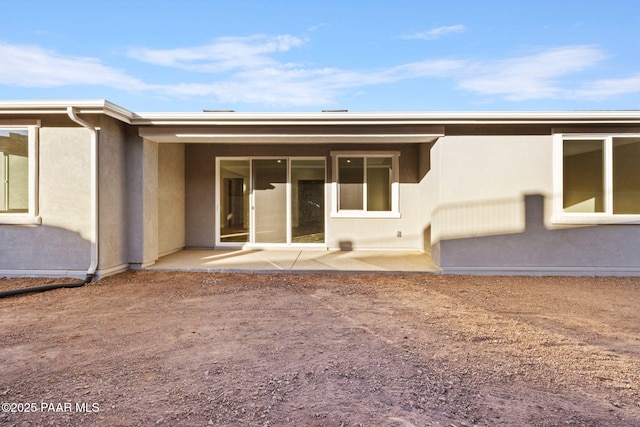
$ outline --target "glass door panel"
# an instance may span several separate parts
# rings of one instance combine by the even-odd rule
[[[287,243],[287,159],[253,159],[254,220],[254,243]]]
[[[324,198],[325,172],[325,163],[323,159],[303,160],[291,159],[291,243],[324,243],[325,213]]]
[[[250,218],[249,197],[250,191],[249,187],[250,181],[250,165],[249,160],[227,160],[225,159],[220,161],[220,216],[219,223],[220,243],[235,242],[249,242]]]

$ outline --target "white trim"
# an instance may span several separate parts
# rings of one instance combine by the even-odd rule
[[[27,130],[27,144],[28,180],[27,184],[28,200],[28,205],[27,212],[14,213],[0,212],[0,224],[13,225],[37,225],[41,224],[42,220],[39,216],[38,208],[39,156],[39,121],[33,120],[17,120],[13,122],[3,120],[0,123],[0,129],[6,129]]]
[[[32,218],[38,218],[39,210],[39,206],[38,204],[39,198],[39,130],[38,125],[32,125],[28,127],[29,129],[29,134],[28,138],[29,142],[29,179],[28,177],[29,185],[29,213]]]
[[[177,125],[200,124],[227,124],[234,123],[250,125],[275,124],[281,125],[292,124],[374,124],[465,124],[522,124],[529,123],[570,124],[625,123],[640,124],[640,111],[548,111],[544,112],[508,111],[474,112],[444,111],[442,112],[326,112],[322,113],[306,112],[257,112],[190,112],[185,113],[167,112],[138,112],[132,119],[132,124]]]
[[[332,197],[330,214],[331,218],[400,218],[401,214],[399,210],[399,163],[400,151],[351,151],[330,151],[332,162],[332,177],[331,181]],[[364,209],[367,204],[367,179],[366,175],[367,171],[366,158],[372,157],[392,157],[392,163],[391,204],[391,211],[368,211]],[[338,163],[338,159],[342,157],[360,157],[364,159],[363,207],[362,210],[339,210]]]
[[[553,190],[554,194],[552,220],[553,224],[591,225],[606,224],[640,224],[640,214],[613,214],[613,138],[640,138],[640,134],[634,133],[585,133],[567,134],[555,133],[553,137],[552,161],[553,175]],[[604,153],[603,165],[604,181],[605,212],[565,212],[563,205],[563,142],[569,140],[585,140],[602,141]]]
[[[291,171],[292,167],[290,158],[286,158],[286,173],[285,196],[285,218],[286,226],[285,233],[286,235],[285,239],[287,244],[291,244],[292,240],[292,216],[291,212],[293,199],[292,198],[292,194]]]
[[[251,241],[251,234],[248,242],[222,242],[220,233],[222,221],[221,214],[221,199],[222,195],[221,186],[221,172],[220,161],[225,160],[248,161],[249,169],[249,208],[250,222],[253,221],[251,211],[252,207],[251,196],[251,191],[252,181],[251,177],[252,171],[251,172],[252,165],[251,158],[246,156],[216,156],[215,165],[216,170],[215,187],[215,195],[216,193],[215,203],[214,236],[215,247],[226,248],[231,248],[242,247]],[[251,233],[251,224],[248,231]]]
[[[34,216],[26,214],[14,214],[9,213],[5,214],[0,214],[0,225],[42,225],[42,218],[39,216]]]
[[[604,151],[603,166],[604,193],[605,213],[613,216],[613,140],[611,136],[607,136],[604,140]]]

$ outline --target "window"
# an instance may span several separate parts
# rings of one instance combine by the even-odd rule
[[[334,175],[333,184],[334,201],[332,214],[336,216],[375,217],[388,217],[399,216],[398,205],[398,163],[399,153],[395,152],[391,153],[385,153],[332,153],[334,164],[333,171]]]
[[[556,162],[555,171],[555,186],[558,196],[554,207],[555,219],[561,222],[581,222],[588,223],[634,221],[640,221],[640,174],[637,166],[640,162],[640,136],[565,136],[557,135],[554,144]]]
[[[14,127],[0,126],[0,223],[10,224],[37,223],[36,210],[35,184],[36,180],[36,146],[35,142],[36,136],[36,126]]]

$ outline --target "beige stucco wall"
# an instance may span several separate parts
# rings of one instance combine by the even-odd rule
[[[327,223],[327,247],[332,248],[377,249],[423,249],[423,230],[421,226],[420,210],[421,198],[419,183],[418,145],[412,145],[387,146],[386,150],[395,151],[400,150],[399,166],[400,164],[399,206],[400,218],[353,218],[329,217]],[[327,190],[329,208],[333,199],[332,189],[330,185]],[[362,147],[364,154],[370,147]],[[343,151],[339,147],[336,151]],[[328,162],[332,161],[329,156]]]
[[[128,185],[126,165],[127,146],[132,138],[135,142],[136,137],[132,130],[122,123],[109,117],[102,117],[100,122],[99,143],[99,233],[100,240],[99,253],[99,267],[98,274],[103,275],[120,272],[128,268],[128,253],[127,242],[129,238],[128,229],[127,201]]]
[[[525,273],[534,274],[637,274],[637,245],[640,240],[640,227],[629,224],[625,225],[571,226],[552,223],[553,186],[552,159],[552,135],[517,135],[481,136],[467,135],[443,137],[437,142],[439,203],[432,215],[432,235],[434,258],[445,272],[501,274]]]
[[[161,144],[138,137],[138,130],[109,117],[91,118],[99,128],[100,272],[108,274],[130,267],[138,268],[151,264],[161,255],[185,247],[215,247],[216,157],[320,157],[326,159],[326,245],[330,248],[349,247],[355,249],[431,249],[434,261],[446,272],[531,272],[535,273],[578,272],[615,274],[629,272],[638,273],[637,248],[640,243],[640,226],[633,224],[585,226],[552,224],[552,137],[549,129],[536,129],[529,135],[516,134],[482,135],[474,134],[484,129],[456,129],[433,144],[176,144]],[[90,131],[74,125],[58,123],[39,129],[39,213],[42,225],[0,225],[0,271],[84,277],[91,260],[91,228]],[[400,151],[400,218],[343,218],[331,216],[332,190],[332,151]],[[507,128],[522,133],[528,130]]]
[[[439,203],[440,193],[440,172],[441,168],[439,162],[440,145],[436,142],[429,144],[422,144],[418,147],[419,183],[419,217],[418,228],[423,234],[422,238],[423,250],[430,255],[437,266],[439,253],[432,251],[432,216]]]
[[[128,245],[128,260],[132,268],[141,268],[154,263],[158,258],[158,143],[144,139],[131,140],[127,147],[127,185]]]
[[[42,127],[39,132],[39,211],[42,221],[42,225],[0,225],[0,239],[3,243],[0,247],[0,270],[14,272],[27,271],[31,274],[66,275],[84,277],[90,263],[91,206],[90,169],[90,133],[84,128],[54,128]]]
[[[158,251],[160,256],[182,249],[185,245],[185,148],[183,144],[159,144],[158,149]]]
[[[433,212],[432,241],[456,238],[523,232],[524,228],[524,194],[540,194],[551,197],[552,191],[552,137],[548,135],[536,136],[509,135],[491,136],[472,136],[449,136],[441,138],[437,144],[437,160],[439,180],[439,190],[438,205]]]
[[[190,144],[185,146],[185,246],[192,247],[207,247],[211,248],[215,246],[215,151],[213,146],[201,144]]]

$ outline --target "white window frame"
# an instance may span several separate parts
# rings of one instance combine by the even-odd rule
[[[331,217],[336,218],[400,218],[401,214],[399,210],[399,163],[400,151],[332,151],[330,154],[332,158],[332,178],[331,182],[332,196],[332,200]],[[338,169],[339,159],[345,157],[358,157],[362,158],[387,157],[392,157],[391,209],[391,211],[383,211],[349,210],[339,209],[339,182]],[[367,194],[366,159],[364,162],[365,175],[363,185],[363,206],[367,207]]]
[[[0,213],[0,224],[17,225],[28,225],[41,224],[41,219],[38,210],[38,162],[39,156],[38,147],[39,121],[27,121],[23,120],[7,121],[2,120],[0,123],[0,129],[5,130],[15,129],[16,130],[28,130],[28,211],[19,213]]]
[[[640,214],[613,214],[613,138],[640,138],[640,134],[591,134],[553,134],[553,184],[554,196],[552,222],[558,224],[582,224],[586,225],[609,224],[640,224]],[[603,141],[604,154],[603,158],[605,205],[604,212],[564,212],[563,203],[564,198],[563,189],[563,142],[568,140],[586,140]]]

